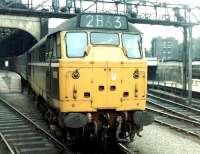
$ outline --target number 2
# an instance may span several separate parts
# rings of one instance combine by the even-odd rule
[[[92,25],[93,21],[93,16],[91,15],[87,15],[86,18],[86,23],[87,21],[86,27],[93,27],[93,23]]]

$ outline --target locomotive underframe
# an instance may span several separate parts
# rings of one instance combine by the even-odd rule
[[[64,133],[67,139],[74,141],[85,138],[93,140],[100,140],[103,142],[111,141],[122,142],[128,143],[133,141],[135,134],[139,136],[139,132],[143,130],[143,126],[150,125],[153,121],[153,115],[145,111],[126,111],[104,110],[98,110],[98,112],[70,113],[62,113],[52,108],[39,96],[37,100],[38,100],[38,105],[44,116],[46,120],[48,120],[49,124],[59,127],[62,133]],[[59,132],[55,132],[56,134]]]

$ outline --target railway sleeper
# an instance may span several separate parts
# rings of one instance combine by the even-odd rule
[[[11,134],[7,134],[3,135],[7,138],[10,137],[20,137],[27,136],[28,137],[29,136],[30,137],[38,135],[37,133],[33,132],[25,132],[27,133],[23,133]]]
[[[8,129],[4,130],[1,130],[1,133],[5,133],[3,134],[8,133],[14,133],[25,132],[29,132],[33,131],[29,128],[19,129],[12,128],[14,129],[10,129],[6,130]]]
[[[13,129],[13,128],[12,126],[2,126],[1,125],[0,130],[9,129]],[[16,129],[28,128],[28,126],[26,125],[19,125],[21,126],[17,126],[13,127]]]
[[[58,152],[54,149],[56,148],[50,147],[46,147],[44,148],[30,148],[16,149],[15,150],[17,154],[35,154],[39,152],[41,154],[48,154],[46,153],[50,154],[54,154]]]
[[[55,147],[53,145],[47,142],[42,142],[38,141],[40,142],[36,141],[32,142],[33,141],[29,141],[29,142],[24,143],[26,142],[12,143],[13,146],[19,148],[19,149],[28,148],[36,148],[51,147]]]
[[[7,138],[7,141],[12,143],[13,142],[19,142],[24,141],[22,142],[28,141],[26,142],[33,141],[43,141],[47,142],[48,140],[43,138],[39,136],[35,136],[31,137],[25,137],[11,138]]]
[[[13,127],[21,125],[25,125],[25,122],[17,122],[13,123],[0,123],[0,126],[8,126]]]

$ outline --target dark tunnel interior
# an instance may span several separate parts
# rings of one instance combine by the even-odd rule
[[[11,57],[17,56],[21,54],[22,54],[30,49],[33,45],[37,43],[37,40],[29,33],[25,31],[19,29],[11,28],[0,28],[0,58]]]

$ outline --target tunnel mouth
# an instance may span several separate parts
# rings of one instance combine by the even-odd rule
[[[10,57],[14,57],[22,54],[29,50],[32,46],[36,44],[37,42],[36,38],[34,38],[34,36],[27,32],[23,30],[15,28],[12,28],[0,27],[0,52],[0,58]]]

